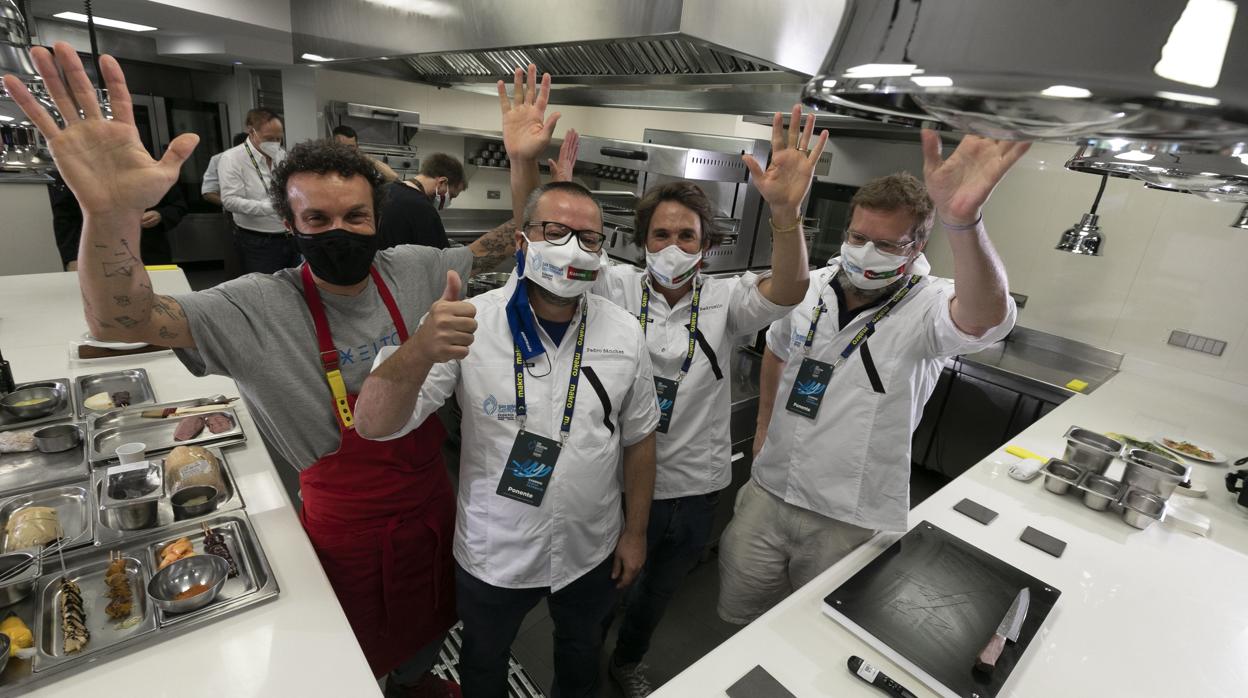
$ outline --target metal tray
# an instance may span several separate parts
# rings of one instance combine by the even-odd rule
[[[45,506],[55,508],[64,534],[63,551],[92,544],[94,540],[94,500],[87,482],[83,482],[46,489],[12,497],[0,503],[0,537],[0,548],[9,553],[7,526],[12,514],[27,506]],[[55,544],[44,545],[42,552],[45,562],[55,558]]]
[[[233,428],[219,434],[213,434],[206,427],[198,437],[180,442],[173,439],[179,419],[149,419],[141,424],[107,428],[91,432],[90,439],[89,458],[94,467],[117,463],[115,448],[129,442],[140,442],[146,445],[146,453],[149,458],[167,453],[177,446],[202,445],[222,446],[246,442],[246,437],[233,407],[223,406],[220,412],[228,416],[235,423]]]
[[[84,437],[81,442],[73,448],[57,453],[46,453],[35,451],[22,453],[0,454],[0,496],[9,496],[59,484],[81,480],[88,476],[89,468],[86,452],[86,441]],[[82,434],[82,425],[75,424]]]
[[[142,368],[137,368],[80,376],[74,380],[74,390],[77,413],[83,418],[99,413],[84,406],[85,399],[98,392],[108,392],[129,391],[131,395],[131,405],[138,405],[152,403],[156,401],[146,370]]]
[[[78,663],[79,659],[128,641],[135,637],[155,631],[157,627],[155,607],[147,598],[146,588],[150,573],[146,564],[136,557],[126,556],[126,567],[132,591],[133,600],[132,615],[140,619],[138,623],[128,628],[121,628],[121,622],[110,619],[105,610],[109,603],[104,576],[110,561],[97,559],[69,571],[64,575],[79,585],[82,592],[87,627],[90,635],[87,645],[77,652],[68,655],[64,650],[60,619],[61,581],[62,575],[59,569],[42,577],[36,589],[39,597],[38,625],[33,628],[38,652],[34,660],[34,671],[38,672],[55,665],[68,662]]]
[[[141,416],[142,412],[155,409],[197,407],[210,404],[208,396],[191,399],[153,404],[138,405],[122,408],[118,408],[108,412],[96,413],[88,417],[87,423],[90,431],[94,432],[109,428],[119,428],[156,423],[163,420],[152,418],[145,418]],[[230,405],[222,403],[223,410]],[[176,417],[171,419],[178,421]]]
[[[98,544],[102,546],[114,545],[120,542],[127,543],[133,540],[159,533],[163,536],[163,529],[175,525],[180,527],[185,523],[190,524],[218,517],[224,513],[241,510],[245,507],[245,503],[238,489],[226,457],[219,448],[208,449],[216,456],[221,466],[222,478],[225,482],[226,492],[218,495],[218,508],[205,516],[175,522],[171,501],[166,494],[159,499],[156,525],[148,529],[132,530],[123,530],[109,527],[104,510],[97,506],[95,510],[95,527]],[[99,501],[106,472],[103,468],[92,473],[92,490]]]
[[[0,431],[30,427],[69,419],[75,416],[75,401],[69,378],[58,378],[50,380],[21,383],[16,385],[16,389],[43,387],[58,389],[63,392],[64,397],[62,402],[54,412],[44,417],[28,420],[22,420],[4,410],[0,409]]]
[[[185,613],[171,613],[158,608],[157,617],[161,627],[193,621],[203,617],[214,617],[238,605],[248,603],[252,595],[268,596],[276,593],[277,586],[267,560],[248,519],[241,512],[209,519],[204,522],[223,535],[240,574],[228,579],[215,601],[200,609]],[[179,523],[178,527],[167,531],[166,536],[147,546],[147,558],[152,570],[159,571],[159,552],[167,545],[184,536],[190,539],[196,552],[203,553],[204,532],[200,522]]]

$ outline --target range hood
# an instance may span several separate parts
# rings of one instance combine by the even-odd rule
[[[753,0],[637,0],[633,2],[586,2],[582,0],[410,0],[292,0],[293,53],[332,60],[333,68],[494,94],[496,80],[510,80],[514,69],[532,63],[555,78],[551,103],[748,113],[786,110],[799,98],[802,84],[819,68],[841,16],[844,0],[796,0],[780,3],[760,3]]]

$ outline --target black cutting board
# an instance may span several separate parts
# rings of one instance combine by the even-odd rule
[[[994,557],[924,520],[825,598],[828,615],[837,620],[837,612],[942,685],[949,693],[966,698],[995,698],[1062,593],[1058,589]],[[973,670],[976,657],[992,635],[1021,588],[1030,588],[1030,608],[1016,644],[1006,646],[991,676]]]

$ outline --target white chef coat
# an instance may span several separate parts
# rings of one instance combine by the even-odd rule
[[[212,155],[204,173],[201,185],[201,194],[216,193],[220,193],[219,174],[218,168],[220,159],[223,152]]]
[[[622,528],[621,473],[622,448],[638,443],[655,430],[659,417],[649,356],[637,320],[604,298],[585,294],[589,306],[582,366],[570,435],[558,459],[540,508],[500,496],[496,491],[518,431],[515,410],[514,347],[505,309],[517,282],[514,275],[505,286],[468,300],[476,306],[478,327],[467,359],[436,364],[423,384],[414,413],[402,429],[382,440],[397,438],[414,430],[453,393],[462,409],[460,466],[454,556],[471,575],[492,585],[507,588],[549,587],[557,592],[612,555]],[[543,327],[538,332],[547,354],[534,358],[525,374],[526,430],[558,442],[580,315],[578,310],[557,348]],[[590,372],[597,376],[607,394],[608,410],[590,379]],[[378,353],[373,369],[398,349],[386,346]]]
[[[739,336],[755,332],[787,314],[792,307],[777,305],[764,297],[758,287],[760,276],[750,273],[731,278],[701,277],[698,331],[707,344],[698,343],[690,370],[678,388],[668,433],[657,433],[657,472],[654,499],[666,499],[710,493],[724,489],[731,483],[731,368]],[[688,326],[691,318],[692,292],[688,293],[672,308],[655,286],[651,285],[646,339],[655,375],[676,380],[688,350]],[[639,318],[643,282],[650,283],[648,272],[631,265],[612,265],[602,272],[593,290]]]
[[[927,276],[878,324],[875,332],[833,375],[815,420],[795,414],[784,408],[804,356],[804,344],[813,311],[822,295],[827,311],[822,313],[809,357],[832,365],[852,338],[880,307],[864,308],[845,328],[838,328],[838,297],[829,285],[840,264],[836,261],[813,274],[806,297],[790,315],[772,324],[767,335],[768,348],[785,362],[765,443],[754,462],[752,477],[760,486],[789,503],[847,523],[876,530],[903,531],[907,529],[911,438],[948,357],[980,350],[1005,337],[1014,325],[1017,310],[1011,298],[1005,321],[978,338],[958,330],[950,315],[953,281]],[[884,393],[876,391],[863,359],[869,352]]]
[[[219,186],[223,208],[233,214],[234,223],[239,227],[254,231],[272,233],[285,233],[285,228],[282,219],[278,216],[270,199],[268,188],[272,180],[272,168],[262,153],[252,148],[248,140],[239,145],[221,153],[217,163]]]

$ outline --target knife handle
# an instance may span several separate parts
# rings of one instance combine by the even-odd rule
[[[998,634],[994,634],[987,644],[979,653],[975,666],[977,670],[988,673],[991,673],[1005,646],[1006,640],[1004,636]]]

